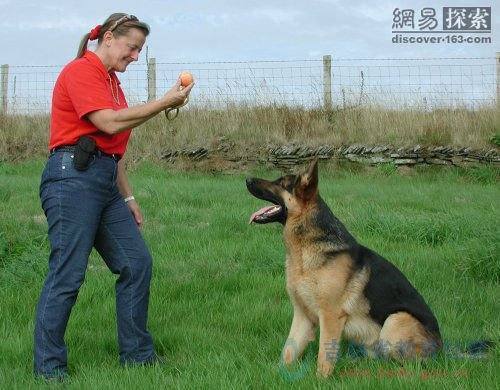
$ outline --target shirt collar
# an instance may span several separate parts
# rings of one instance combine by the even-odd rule
[[[121,83],[120,82],[114,71],[108,72],[105,67],[100,58],[93,52],[89,50],[88,50],[84,53],[83,58],[85,58],[92,64],[98,68],[106,77],[110,77],[114,79],[119,85]]]

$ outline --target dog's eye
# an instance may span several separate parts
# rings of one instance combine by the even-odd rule
[[[287,177],[285,182],[283,186],[288,192],[292,193],[297,184],[297,181],[298,177],[296,176],[289,176],[291,177]]]

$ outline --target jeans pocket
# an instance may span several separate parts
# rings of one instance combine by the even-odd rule
[[[63,152],[61,160],[61,168],[63,177],[67,176],[69,171],[71,171],[74,169],[73,164],[73,156],[74,158],[73,152]]]
[[[74,152],[63,152],[60,164],[61,172],[61,178],[75,177],[79,177],[85,174],[95,162],[97,156],[93,155],[91,156],[87,167],[85,170],[76,170],[74,163]]]

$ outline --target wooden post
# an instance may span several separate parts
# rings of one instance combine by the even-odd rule
[[[8,72],[9,68],[8,64],[5,64],[1,65],[1,98],[2,100],[1,111],[4,115],[5,114],[7,113],[8,103]]]
[[[496,101],[497,109],[500,109],[500,52],[496,52]]]
[[[323,102],[325,110],[332,110],[332,87],[331,80],[332,82],[331,61],[331,55],[324,55],[323,58]]]
[[[156,59],[151,57],[148,61],[147,66],[148,89],[148,101],[156,100]]]

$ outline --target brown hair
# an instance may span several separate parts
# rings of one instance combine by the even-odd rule
[[[149,36],[150,29],[149,25],[140,21],[136,16],[123,13],[114,13],[108,17],[101,27],[97,37],[98,41],[98,44],[101,44],[105,31],[111,31],[115,37],[126,35],[130,29],[134,28],[139,29],[143,32],[145,36]],[[87,49],[87,45],[90,37],[90,32],[83,36],[79,46],[76,58],[81,58]]]

